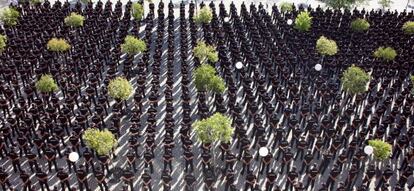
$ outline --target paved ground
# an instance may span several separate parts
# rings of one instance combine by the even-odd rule
[[[179,157],[182,151],[177,147],[181,146],[179,139],[175,139],[177,146],[174,150],[174,154],[175,158],[173,164],[175,170],[172,175],[174,178],[173,190],[179,190],[183,187],[184,181],[176,181],[181,179],[184,174],[183,160]],[[161,190],[160,172],[162,168],[162,147],[158,147],[155,151],[156,155],[156,161],[154,165],[155,171],[152,176],[154,181],[153,186],[153,190]],[[127,136],[125,136],[120,138],[120,146],[117,150],[119,156],[123,156],[127,150],[126,148]],[[180,102],[175,99],[174,106],[177,112],[176,115],[176,122],[178,125],[180,121],[181,111]],[[200,170],[194,170],[198,179],[197,189],[202,187],[202,178]],[[181,96],[181,92],[179,84],[180,80],[178,77],[177,81],[174,98],[178,98]],[[395,0],[399,2],[393,5],[393,9],[403,10],[405,5],[403,1]],[[119,157],[113,166],[123,166],[126,162],[124,157]],[[164,52],[163,57],[163,61],[161,68],[161,73],[166,73],[166,55]],[[237,188],[241,188],[245,176],[237,176],[239,184]],[[111,184],[111,190],[119,190],[121,185],[122,184]],[[159,110],[158,116],[162,119],[166,112],[160,109]],[[260,1],[264,4],[270,4],[281,2],[279,1]],[[159,134],[156,138],[156,142],[161,142],[162,140],[163,134]],[[265,179],[264,174],[259,178],[259,182],[262,186]],[[165,108],[165,104],[164,100],[160,100],[159,108]],[[16,184],[20,181],[18,177],[13,177],[12,183]],[[127,134],[128,125],[122,128],[122,134]],[[51,182],[54,182],[56,186],[58,182],[57,177],[52,177]],[[155,42],[156,34],[156,24],[155,26],[152,41]],[[378,8],[378,6],[374,3],[365,7],[374,8]],[[75,185],[77,180],[72,175],[71,179],[71,183]],[[282,177],[279,177],[278,182],[280,184],[286,180]],[[177,31],[175,38],[175,42],[179,42],[179,35]],[[309,0],[309,2],[313,7],[317,2],[313,0]],[[0,6],[6,6],[7,2],[1,0]],[[142,161],[139,166],[140,173],[144,167]],[[166,78],[164,74],[159,81],[165,82]],[[200,150],[200,149],[196,148],[194,153],[196,157]],[[151,81],[152,76],[148,75],[147,84]],[[196,100],[192,98],[192,106],[196,105]],[[159,126],[163,126],[163,121],[164,120],[159,120]],[[241,1],[236,1],[237,7],[240,7]],[[164,92],[164,84],[163,82],[160,92]],[[164,45],[163,49],[166,50],[166,39],[164,39]],[[135,187],[138,188],[139,181],[135,181]],[[258,3],[259,1],[246,1],[247,4],[254,2]],[[128,122],[128,117],[123,118],[123,122]],[[177,68],[180,68],[180,62],[177,61]],[[195,94],[194,88],[193,88],[192,97],[194,98]],[[59,159],[60,165],[64,165],[63,161]],[[176,9],[174,14],[178,15],[178,9]],[[224,190],[223,187],[219,187],[218,190]],[[11,169],[11,165],[6,163],[5,166],[9,166]],[[176,31],[179,24],[176,22]],[[220,182],[217,182],[218,185],[224,185]],[[136,83],[135,79],[131,82],[134,84]],[[235,168],[240,169],[240,164]],[[253,169],[258,169],[257,164]],[[154,1],[154,3],[158,4],[158,0]],[[140,151],[142,152],[142,147],[140,147]],[[274,165],[273,168],[279,168]],[[147,102],[144,107],[148,106]],[[294,1],[298,3],[302,1]],[[197,164],[195,165],[199,166],[202,164]],[[135,180],[139,180],[138,176]],[[177,55],[177,60],[180,58]],[[174,71],[180,71],[178,69]],[[177,130],[175,134],[178,134]],[[26,163],[21,165],[27,165]]]

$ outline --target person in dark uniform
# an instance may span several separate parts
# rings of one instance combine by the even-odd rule
[[[39,168],[38,167],[36,174],[36,176],[41,187],[42,191],[44,191],[45,188],[47,191],[51,191],[50,190],[48,183],[48,175],[45,173]]]
[[[188,173],[185,176],[185,191],[190,191],[194,190],[194,186],[196,181],[196,179],[192,172]]]
[[[49,172],[53,171],[52,170],[52,165],[56,166],[55,167],[55,170],[57,170],[58,166],[57,167],[56,156],[56,152],[52,149],[49,147],[47,147],[45,151],[45,158],[47,159]]]
[[[136,162],[136,155],[133,150],[130,149],[127,154],[127,156],[126,154],[127,160],[129,167],[134,169],[134,172],[137,172],[136,164],[135,160]]]
[[[147,148],[144,154],[144,160],[145,168],[148,168],[149,167],[152,174],[153,172],[153,160],[154,156],[152,152],[149,150]]]
[[[247,174],[246,179],[245,186],[244,190],[247,191],[250,189],[253,190],[256,184],[257,179],[255,175],[254,176],[253,171],[248,171]]]
[[[297,172],[296,171],[296,167],[292,167],[292,170],[288,172],[287,176],[288,178],[287,180],[285,189],[288,190],[293,190],[294,186],[294,184],[296,180],[299,176]]]
[[[319,168],[315,165],[317,164],[313,164],[311,168],[308,170],[307,175],[308,176],[307,183],[305,187],[313,189],[316,179],[319,174]]]
[[[272,191],[273,186],[277,178],[277,174],[275,173],[273,169],[271,171],[267,173],[266,180],[266,191]]]
[[[86,191],[90,191],[90,190],[87,178],[87,173],[84,166],[82,165],[80,165],[78,169],[76,171],[77,178],[80,191],[83,191],[85,187]]]
[[[65,185],[69,191],[70,188],[69,177],[69,176],[70,175],[61,168],[59,168],[57,172],[57,177],[59,178],[61,185],[62,190],[65,190]]]
[[[169,169],[165,169],[162,173],[161,177],[164,190],[167,191],[171,190],[171,184],[170,184],[172,180],[172,179]]]
[[[101,191],[109,191],[109,189],[106,181],[106,177],[102,169],[98,167],[98,169],[97,167],[95,171],[94,169],[94,174]]]
[[[152,191],[151,180],[151,175],[149,173],[148,169],[145,169],[144,172],[141,177],[143,181],[143,189],[146,190]]]
[[[130,185],[128,186],[132,189],[130,190],[134,190],[133,186],[134,178],[135,177],[133,171],[132,173],[131,168],[126,168],[128,169],[124,170],[122,177],[123,180],[126,185]]]
[[[191,173],[194,169],[193,161],[194,155],[191,151],[192,150],[186,150],[184,151],[185,167],[185,172],[189,171],[188,170],[188,167],[190,167],[191,171],[190,169]]]
[[[23,186],[23,191],[31,191],[31,184],[30,175],[24,170],[23,169],[20,173],[20,179],[22,180]]]
[[[16,147],[12,147],[9,153],[8,154],[8,158],[11,160],[14,172],[17,173],[19,171],[21,171],[20,158],[18,154],[16,153],[15,148]]]
[[[90,166],[92,167],[92,171],[94,170],[94,166],[93,157],[94,159],[93,153],[88,149],[90,148],[85,148],[85,150],[83,152],[83,156],[85,159],[85,168],[87,172],[89,172],[89,168]]]
[[[2,188],[4,191],[8,190],[6,189],[6,185],[10,190],[11,186],[9,179],[9,174],[7,174],[1,166],[0,169],[0,183],[2,187]]]
[[[234,173],[233,169],[230,168],[226,173],[225,178],[226,178],[225,187],[225,191],[228,191],[230,187],[230,185],[233,185],[235,181],[235,171]]]

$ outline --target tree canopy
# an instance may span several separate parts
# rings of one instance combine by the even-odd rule
[[[369,22],[367,20],[360,18],[358,18],[354,20],[351,23],[351,29],[356,32],[362,32],[368,30],[370,26]]]
[[[214,63],[218,61],[218,54],[215,48],[215,47],[208,45],[203,41],[198,41],[196,47],[194,47],[193,52],[195,57],[199,59],[201,63],[203,63],[208,60],[209,61],[212,63]]]
[[[379,139],[373,139],[375,140],[370,140],[369,139],[368,144],[373,147],[374,152],[374,157],[379,160],[385,160],[389,158],[391,154],[392,150],[392,145],[386,142]]]
[[[204,7],[200,9],[198,13],[194,18],[195,22],[198,24],[207,24],[211,22],[213,15],[213,14],[211,10],[208,6],[204,6]]]
[[[72,12],[69,16],[65,17],[64,21],[67,26],[75,27],[79,27],[83,26],[84,20],[84,16],[81,15],[76,13],[77,12]]]
[[[131,35],[129,35],[125,37],[124,42],[125,43],[121,44],[121,52],[133,55],[133,54],[137,54],[141,52],[146,51],[147,49],[146,43],[142,40]]]
[[[83,132],[83,139],[88,147],[94,150],[100,155],[107,155],[111,153],[112,149],[116,147],[117,145],[117,141],[115,137],[110,131],[106,129],[102,131],[98,129],[94,128],[89,128]]]
[[[20,14],[16,9],[11,7],[8,7],[3,9],[0,15],[0,19],[5,25],[9,26],[13,26],[17,24]]]
[[[369,73],[368,75],[365,71],[358,67],[353,65],[349,67],[343,72],[341,80],[342,84],[344,90],[352,94],[356,94],[364,92],[367,90],[367,83],[369,82],[370,78]]]
[[[127,100],[129,97],[133,92],[133,88],[130,82],[126,79],[122,77],[115,77],[117,78],[113,79],[109,82],[108,89],[108,94],[113,98],[117,100]]]
[[[391,0],[378,0],[378,4],[379,4],[384,8],[390,8],[392,3],[394,2]]]
[[[1,35],[0,33],[0,52],[3,52],[5,50],[7,43],[7,36],[5,35]]]
[[[295,20],[295,23],[294,28],[300,31],[305,32],[305,31],[309,31],[312,25],[312,18],[309,13],[310,12],[303,11],[299,13]]]
[[[316,50],[322,55],[327,55],[331,56],[336,54],[338,50],[338,48],[336,42],[333,40],[331,40],[323,36],[322,36],[317,40],[316,45]]]
[[[389,47],[380,47],[375,51],[374,52],[374,57],[379,58],[380,58],[386,61],[390,61],[394,60],[397,55],[397,53],[393,48]]]
[[[359,4],[361,4],[368,1],[369,0],[320,0],[322,1],[328,6],[335,9],[347,8],[351,8]]]
[[[47,44],[47,48],[49,51],[58,52],[64,52],[70,49],[71,46],[69,44],[65,39],[59,38],[53,38],[49,40]]]
[[[131,10],[131,14],[135,20],[140,21],[141,21],[144,16],[144,8],[140,3],[136,2],[134,2],[133,4],[132,2]]]
[[[280,9],[282,13],[291,12],[293,9],[293,3],[287,2],[281,2],[280,5]]]
[[[41,77],[35,84],[36,89],[40,92],[45,93],[51,93],[57,91],[59,88],[52,76],[48,74],[44,75],[41,76]]]
[[[224,81],[220,76],[216,75],[216,71],[211,65],[207,64],[202,64],[195,70],[194,75],[194,82],[197,90],[200,91],[211,91],[215,93],[219,93],[220,94],[224,92],[226,86]]]
[[[414,34],[414,21],[408,21],[406,22],[405,22],[402,28],[402,30],[403,30],[405,34],[412,35]]]
[[[231,141],[232,136],[234,132],[234,128],[231,127],[231,119],[227,116],[224,115],[220,113],[216,113],[211,116],[211,117],[201,120],[199,120],[193,123],[192,126],[194,130],[199,141],[203,143],[212,143],[218,141],[228,143]]]

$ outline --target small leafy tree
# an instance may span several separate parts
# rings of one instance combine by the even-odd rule
[[[30,3],[33,5],[39,5],[43,3],[45,1],[41,0],[30,0]]]
[[[225,89],[225,85],[224,81],[221,77],[216,75],[216,71],[215,70],[211,65],[207,64],[202,64],[195,70],[194,75],[194,82],[197,90],[200,91],[213,91],[211,92],[220,94],[223,93]]]
[[[205,63],[207,60],[213,63],[217,62],[218,60],[218,54],[214,47],[206,44],[204,41],[198,41],[196,47],[194,47],[193,52],[195,57],[199,59],[201,63]]]
[[[397,53],[393,48],[389,47],[379,47],[374,53],[374,57],[379,58],[380,58],[386,61],[390,61],[394,60],[397,55]]]
[[[320,0],[322,1],[328,6],[333,8],[336,9],[346,8],[350,8],[357,5],[361,4],[368,1],[369,0]]]
[[[351,29],[356,32],[362,32],[368,30],[370,26],[369,22],[367,20],[360,18],[356,19],[351,22]]]
[[[289,2],[281,2],[280,7],[282,13],[284,13],[291,12],[293,9],[293,4]]]
[[[88,147],[96,151],[98,155],[109,155],[112,151],[117,145],[117,141],[115,137],[110,131],[106,129],[102,131],[98,129],[94,128],[87,128],[89,129],[85,130],[82,137]]]
[[[129,35],[124,39],[124,42],[125,43],[121,44],[121,52],[126,53],[132,55],[137,54],[141,52],[146,51],[147,47],[146,48],[146,43],[142,40],[133,36]]]
[[[294,28],[298,30],[303,32],[308,31],[310,30],[312,23],[312,18],[309,13],[310,12],[303,11],[302,12],[301,11],[297,17],[296,16]]]
[[[402,30],[403,30],[405,34],[412,35],[414,34],[414,21],[408,21],[406,22],[405,22],[402,28]]]
[[[343,73],[341,80],[343,88],[346,92],[348,92],[352,94],[356,94],[364,92],[367,90],[367,83],[369,82],[370,78],[369,74],[368,74],[363,70],[360,68],[356,66],[352,65],[352,66],[346,69]]]
[[[211,117],[201,120],[194,122],[192,126],[193,126],[194,130],[199,141],[203,143],[212,143],[217,141],[222,142],[229,143],[231,140],[232,136],[234,132],[234,128],[231,127],[231,119],[228,117],[220,113],[216,113],[211,116]]]
[[[15,8],[7,7],[8,8],[4,8],[0,15],[0,19],[5,25],[9,26],[13,26],[17,24],[20,14]]]
[[[323,36],[322,36],[317,40],[316,45],[316,50],[322,55],[327,55],[331,56],[336,54],[338,50],[338,48],[336,42],[333,40],[331,40]]]
[[[383,9],[388,8],[390,8],[392,3],[394,2],[391,0],[379,0],[378,3],[379,4],[381,5]]]
[[[64,19],[65,24],[68,26],[75,27],[79,27],[83,26],[84,20],[84,16],[81,15],[74,12],[71,13],[71,14]]]
[[[130,82],[126,79],[122,77],[116,77],[115,79],[111,80],[108,86],[108,92],[111,97],[118,101],[125,100],[127,100],[133,92],[133,88]]]
[[[47,48],[49,51],[58,52],[64,52],[70,49],[71,46],[69,44],[65,39],[57,38],[53,38],[49,40],[47,44]]]
[[[204,6],[204,7],[200,9],[199,13],[194,17],[195,22],[198,24],[207,24],[211,22],[213,15],[211,10],[208,6]]]
[[[136,21],[141,21],[144,16],[144,7],[140,4],[141,3],[136,2],[132,3],[131,12],[131,14]]]
[[[392,150],[392,145],[386,142],[379,139],[373,139],[375,140],[370,140],[369,139],[368,144],[373,147],[374,152],[373,153],[375,158],[379,160],[385,160],[389,158],[391,154]]]
[[[7,36],[5,35],[1,35],[0,33],[0,53],[4,51],[6,47],[7,43]]]
[[[38,91],[42,93],[49,93],[56,92],[59,88],[52,76],[48,74],[44,75],[42,75],[40,79],[35,83],[35,86]]]

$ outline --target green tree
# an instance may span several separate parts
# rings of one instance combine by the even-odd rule
[[[378,0],[378,4],[380,4],[381,5],[383,9],[388,8],[390,8],[392,3],[394,2],[391,0]]]
[[[197,15],[194,18],[195,22],[198,24],[207,24],[211,22],[213,15],[213,14],[211,10],[208,6],[203,6],[205,7],[201,8]]]
[[[336,9],[347,8],[351,8],[355,6],[363,3],[369,1],[367,0],[320,0],[322,1],[328,6],[333,8]]]
[[[199,141],[203,143],[212,143],[217,142],[215,141],[229,143],[231,140],[232,136],[234,132],[234,128],[231,127],[231,119],[228,117],[220,113],[216,113],[211,116],[211,117],[201,120],[199,120],[193,123],[193,128]]]
[[[354,20],[351,23],[351,29],[356,32],[362,32],[368,30],[370,26],[369,22],[365,19],[359,18]]]
[[[392,145],[386,142],[379,139],[373,139],[375,140],[370,140],[369,139],[368,144],[373,147],[374,152],[373,153],[375,158],[379,160],[385,160],[389,158],[391,154],[392,150]]]
[[[214,47],[206,44],[204,41],[198,41],[196,47],[194,47],[193,52],[195,57],[199,59],[200,63],[205,63],[207,60],[211,62],[212,63],[214,63],[218,61],[218,54]]]
[[[394,60],[397,55],[397,53],[393,48],[389,47],[379,47],[373,54],[375,58],[380,58],[386,61],[390,61]]]
[[[403,30],[405,34],[412,35],[414,34],[414,21],[408,21],[406,22],[405,22],[402,28],[402,30]]]
[[[59,88],[52,76],[48,74],[44,75],[42,75],[40,79],[35,83],[35,86],[38,91],[42,93],[49,93],[56,92]]]
[[[309,31],[312,25],[312,18],[309,13],[310,12],[303,11],[299,13],[299,14],[296,18],[294,24],[295,24],[294,27],[296,29],[303,32],[308,31]]]
[[[57,38],[53,38],[49,40],[47,44],[47,48],[49,51],[58,52],[64,52],[70,49],[71,46],[69,44],[65,39]]]
[[[367,83],[369,82],[370,78],[369,73],[368,75],[365,71],[358,67],[353,65],[345,70],[342,75],[341,80],[343,88],[346,92],[348,92],[352,94],[356,94],[364,92],[367,90]]]
[[[82,137],[88,147],[94,150],[99,154],[97,155],[109,155],[112,151],[117,145],[117,140],[113,134],[109,131],[106,129],[102,131],[98,129],[94,128],[89,128],[84,131],[84,132]]]
[[[291,12],[293,9],[293,4],[289,2],[281,2],[280,5],[280,9],[282,13],[284,13]]]
[[[5,35],[1,35],[0,33],[0,53],[4,51],[6,47],[7,43],[7,36]]]
[[[121,44],[121,52],[126,53],[132,55],[137,54],[141,52],[146,51],[147,49],[146,43],[142,40],[133,36],[129,35],[125,37],[124,42],[125,43]]]
[[[20,13],[14,8],[8,7],[3,9],[0,15],[0,19],[5,25],[10,26],[15,26],[17,23],[20,16]]]
[[[30,0],[30,3],[33,5],[37,6],[42,4],[43,2],[43,0]]]
[[[133,92],[133,88],[130,82],[126,79],[122,77],[116,77],[116,78],[111,80],[109,83],[108,88],[108,92],[111,97],[119,101],[122,100],[127,100]]]
[[[202,64],[195,70],[194,75],[194,82],[197,90],[200,91],[212,91],[213,93],[217,93],[219,94],[223,93],[225,89],[225,85],[224,81],[220,76],[216,75],[216,71],[211,65],[207,64]]]
[[[331,40],[323,36],[322,36],[317,40],[316,45],[316,50],[322,55],[327,55],[331,56],[336,54],[338,50],[338,48],[336,42],[333,40]]]
[[[79,27],[83,26],[84,20],[84,16],[81,15],[74,12],[72,12],[69,16],[65,17],[64,22],[67,26],[75,27]]]
[[[414,75],[412,75],[410,76],[411,82],[414,86]]]
[[[131,14],[136,21],[141,21],[144,16],[144,7],[140,4],[141,3],[136,2],[132,3],[131,12]]]

